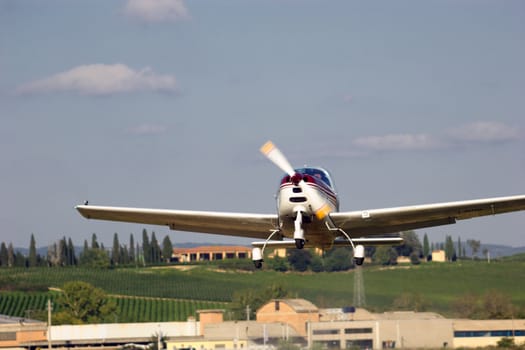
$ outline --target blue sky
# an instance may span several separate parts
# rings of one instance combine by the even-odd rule
[[[26,247],[33,232],[40,246],[49,245],[64,235],[80,245],[94,233],[109,246],[116,231],[124,242],[131,232],[140,237],[142,225],[86,221],[72,208],[87,199],[93,204],[162,208],[274,213],[274,196],[281,173],[257,151],[266,140],[272,139],[295,165],[319,165],[331,170],[345,211],[519,194],[525,193],[525,121],[523,99],[525,91],[525,4],[521,1],[316,1],[312,0],[218,1],[211,0],[55,1],[0,0],[0,212],[1,240]],[[428,234],[431,241],[441,241],[447,235],[515,246],[525,245],[525,212],[459,222],[455,225],[417,231]],[[169,233],[173,242],[248,242],[218,236],[173,232],[161,227],[145,227],[161,237]]]

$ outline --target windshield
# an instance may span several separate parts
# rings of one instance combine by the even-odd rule
[[[308,167],[306,168],[301,168],[295,169],[296,172],[313,176],[313,177],[321,179],[322,181],[330,187],[333,188],[333,186],[329,173],[325,170],[321,168],[312,168]]]

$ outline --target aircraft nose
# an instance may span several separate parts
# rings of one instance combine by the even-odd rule
[[[291,178],[291,180],[294,185],[298,185],[299,183],[303,178],[302,174],[298,173],[295,173]]]

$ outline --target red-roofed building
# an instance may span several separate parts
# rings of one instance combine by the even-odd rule
[[[174,248],[172,258],[173,261],[182,263],[198,261],[223,260],[224,259],[233,259],[237,258],[242,259],[251,258],[252,248],[241,246],[199,246],[201,247],[187,248]]]

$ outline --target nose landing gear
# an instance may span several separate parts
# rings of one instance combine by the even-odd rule
[[[304,229],[302,228],[303,218],[303,214],[302,214],[304,210],[300,210],[303,208],[297,208],[296,211],[296,217],[294,223],[294,236],[295,244],[297,249],[303,249],[305,244]]]

